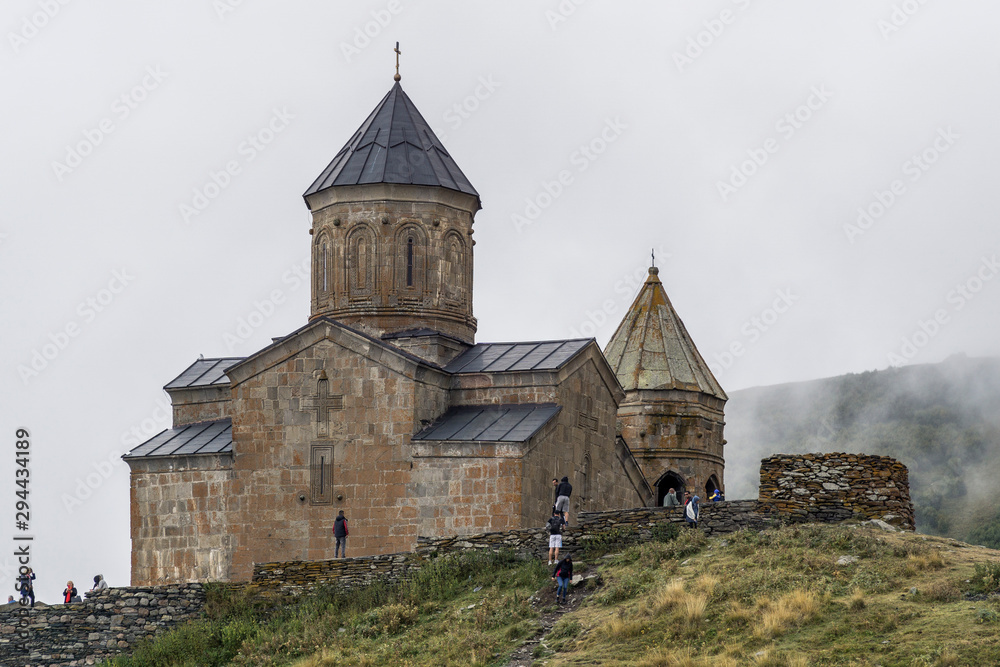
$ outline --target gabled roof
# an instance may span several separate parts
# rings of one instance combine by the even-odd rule
[[[480,197],[397,81],[389,92],[306,192],[304,197],[334,186],[385,183],[438,186]]]
[[[559,412],[561,407],[553,403],[521,404],[452,407],[428,427],[412,437],[410,440],[504,442],[525,442],[533,436]]]
[[[727,401],[726,395],[697,349],[681,320],[672,306],[658,277],[658,270],[653,266],[642,289],[605,349],[605,356],[625,390],[669,390],[673,389],[702,392]]]
[[[122,457],[126,459],[143,457],[223,453],[232,452],[232,427],[231,418],[217,421],[197,423],[166,430],[141,444]]]
[[[230,380],[225,373],[227,369],[245,359],[241,357],[229,358],[201,359],[197,360],[177,377],[167,384],[164,389],[188,388],[192,387],[230,385]]]
[[[594,339],[563,340],[521,343],[484,343],[473,346],[451,361],[445,367],[445,371],[451,373],[472,373],[540,370],[556,370],[585,348]]]

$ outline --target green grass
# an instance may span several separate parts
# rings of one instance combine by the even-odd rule
[[[759,533],[743,532],[709,540],[699,531],[687,531],[638,544],[626,533],[590,546],[588,557],[577,562],[579,571],[600,576],[592,596],[575,611],[562,615],[533,656],[550,666],[587,664],[692,667],[843,665],[847,666],[978,665],[1000,664],[1000,600],[985,596],[1000,586],[1000,553],[939,538],[885,533],[867,527],[799,525]],[[410,581],[395,587],[375,586],[348,593],[326,588],[294,601],[220,587],[210,590],[207,618],[178,629],[137,650],[132,659],[118,659],[116,666],[216,665],[322,667],[337,665],[478,665],[499,667],[522,642],[539,631],[538,613],[551,608],[549,569],[538,561],[526,562],[508,554],[473,552],[432,560]],[[835,564],[845,554],[859,559],[848,565]]]

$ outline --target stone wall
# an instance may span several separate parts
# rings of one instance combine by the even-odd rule
[[[834,522],[853,518],[878,519],[909,530],[914,530],[913,506],[910,500],[907,469],[901,462],[889,457],[841,453],[817,454],[777,455],[762,460],[759,493],[760,511],[784,515],[793,521]]]
[[[6,605],[0,608],[0,665],[7,667],[26,667],[60,665],[92,665],[95,661],[131,651],[135,644],[173,626],[198,617],[204,608],[205,594],[201,584],[183,584],[173,586],[112,588],[87,596],[83,603],[29,607]]]
[[[544,527],[534,528],[435,538],[420,537],[416,552],[335,560],[274,562],[255,565],[252,583],[279,588],[286,592],[295,592],[320,584],[329,584],[351,589],[378,580],[395,582],[419,570],[428,559],[440,555],[472,550],[511,551],[525,558],[547,558],[548,535]],[[671,509],[655,507],[579,514],[580,525],[568,527],[564,532],[560,555],[577,554],[586,548],[588,540],[623,529],[631,529],[639,541],[651,539],[656,526],[668,523],[681,523],[685,520],[679,508]],[[710,535],[730,533],[743,528],[758,530],[780,523],[779,517],[763,515],[757,512],[757,500],[704,504],[698,527]]]
[[[229,497],[227,493],[232,477],[232,456],[228,453],[133,460],[129,462],[131,468],[130,501],[131,513],[130,530],[132,542],[131,583],[135,585],[153,585],[181,581],[227,580],[231,578],[227,555],[233,547],[233,537],[227,528]]]

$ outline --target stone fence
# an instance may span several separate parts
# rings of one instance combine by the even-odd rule
[[[193,583],[169,586],[112,588],[90,594],[80,603],[27,607],[17,604],[0,607],[0,665],[7,667],[25,667],[57,665],[91,665],[106,658],[130,651],[137,641],[152,637],[160,631],[199,616],[205,604],[205,594],[201,584]]]
[[[762,460],[760,475],[759,503],[761,512],[786,516],[792,521],[809,521],[832,522],[853,518],[878,519],[908,530],[914,530],[914,514],[909,492],[907,467],[890,457],[840,453],[818,454],[776,455]]]
[[[255,564],[252,580],[254,584],[279,588],[284,592],[293,593],[322,583],[345,588],[352,588],[379,580],[393,582],[398,581],[415,572],[430,558],[443,554],[474,550],[511,551],[525,558],[547,558],[548,536],[546,529],[536,528],[437,538],[420,537],[415,552],[379,556],[313,561],[293,561]],[[611,511],[578,513],[579,525],[565,528],[560,555],[577,554],[586,548],[588,540],[623,529],[631,530],[636,541],[652,539],[656,525],[684,522],[681,508],[653,507]],[[729,533],[743,528],[758,530],[781,523],[779,517],[757,513],[757,500],[702,503],[699,528],[710,535]]]

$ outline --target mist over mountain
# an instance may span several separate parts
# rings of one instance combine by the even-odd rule
[[[726,492],[731,499],[756,497],[760,459],[775,454],[818,452],[845,452],[892,456],[908,466],[918,531],[1000,548],[1000,455],[1000,358],[973,358],[957,355],[937,364],[916,365],[808,381],[733,391],[726,407]]]

